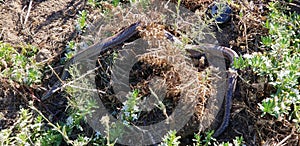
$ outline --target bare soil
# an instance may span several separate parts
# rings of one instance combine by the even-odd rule
[[[43,58],[51,65],[55,66],[55,71],[60,72],[62,67],[59,63],[67,43],[72,40],[78,41],[81,37],[75,29],[76,23],[76,16],[81,10],[86,9],[90,11],[96,11],[86,5],[86,0],[34,0],[30,6],[30,0],[4,0],[0,5],[0,41],[12,44],[14,46],[25,44],[31,44],[39,48]],[[231,111],[231,117],[229,126],[223,134],[216,139],[219,141],[231,141],[238,136],[243,136],[246,145],[273,145],[281,142],[290,145],[300,145],[299,136],[292,122],[282,119],[276,119],[270,116],[261,117],[261,111],[258,107],[258,103],[265,97],[269,96],[274,89],[266,83],[263,78],[258,77],[250,70],[245,70],[238,72],[240,74],[233,100],[233,105]],[[46,66],[42,84],[31,87],[23,86],[3,78],[0,79],[0,129],[5,129],[12,125],[18,115],[19,108],[28,106],[28,100],[34,100],[37,107],[54,122],[65,119],[66,114],[65,109],[68,101],[59,94],[46,101],[42,102],[39,99],[57,79]],[[260,36],[266,35],[267,31],[263,28],[262,24],[266,19],[267,8],[266,10],[267,1],[250,3],[252,2],[242,1],[244,2],[236,2],[240,5],[231,5],[233,12],[231,20],[228,22],[219,26],[222,31],[215,28],[217,39],[220,45],[230,47],[241,55],[248,53],[260,51],[265,51],[259,49]],[[207,0],[183,0],[183,4],[192,11],[202,10],[213,1]],[[186,138],[181,141],[184,143],[191,143],[191,138]],[[240,12],[243,12],[244,16],[240,16]],[[91,13],[98,14],[96,12]]]

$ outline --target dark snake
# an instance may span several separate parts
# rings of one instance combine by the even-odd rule
[[[45,100],[51,96],[56,92],[61,89],[62,83],[61,81],[65,81],[70,75],[68,71],[69,67],[77,61],[84,58],[88,58],[95,55],[95,52],[105,52],[112,48],[125,43],[129,39],[133,36],[138,34],[140,32],[136,29],[141,26],[141,22],[136,22],[118,33],[110,37],[83,50],[79,52],[70,59],[65,65],[61,76],[61,80],[56,82],[52,87],[41,99]],[[237,70],[231,67],[230,67],[228,71],[228,85],[227,92],[224,105],[225,109],[223,120],[219,128],[215,131],[213,136],[216,137],[220,136],[226,129],[228,127],[230,118],[230,112],[232,101],[232,97],[235,90],[236,83],[237,79]],[[230,66],[232,66],[234,59],[238,57],[237,53],[231,49],[226,47],[219,46],[211,44],[203,44],[209,47],[200,47],[196,45],[191,45],[195,48],[199,48],[202,51],[207,51],[208,48],[222,53],[230,60]],[[165,30],[165,34],[166,38],[173,42],[181,43],[178,39],[169,32]],[[186,49],[192,56],[196,56],[200,53],[198,51],[194,51],[190,49]]]

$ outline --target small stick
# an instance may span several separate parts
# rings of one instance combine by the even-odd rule
[[[276,146],[281,146],[287,144],[285,143],[288,139],[291,138],[291,134],[286,137],[280,142]],[[285,144],[284,143],[285,143]]]
[[[25,19],[23,26],[24,25],[25,26],[28,20],[28,19],[30,12],[30,11],[32,7],[32,2],[34,1],[31,0],[30,1],[27,13]]]

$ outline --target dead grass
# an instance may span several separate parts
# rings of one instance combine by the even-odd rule
[[[202,72],[198,72],[198,68],[192,63],[191,58],[187,57],[184,49],[179,46],[175,46],[168,40],[164,36],[164,32],[165,26],[158,23],[153,23],[153,21],[157,21],[157,19],[162,17],[157,13],[146,14],[140,13],[138,15],[131,11],[129,12],[124,12],[126,17],[120,17],[126,25],[127,21],[131,21],[133,16],[137,18],[143,18],[143,27],[139,28],[141,37],[149,43],[147,52],[141,56],[137,65],[133,70],[133,75],[129,75],[135,79],[130,84],[131,90],[138,89],[141,91],[141,96],[149,96],[150,92],[148,85],[151,84],[151,80],[156,76],[163,78],[161,84],[155,86],[154,92],[161,93],[160,89],[167,88],[166,96],[163,102],[166,106],[168,114],[173,112],[179,101],[184,103],[184,105],[190,105],[192,109],[191,113],[195,113],[193,118],[190,119],[192,124],[187,124],[188,126],[184,129],[194,129],[192,130],[182,130],[181,135],[188,135],[198,131],[199,130],[203,131],[209,128],[210,124],[215,118],[210,110],[219,110],[217,109],[206,109],[207,99],[213,96],[212,94],[216,94],[216,90],[212,80],[221,80],[216,78],[213,73],[208,75],[210,68],[207,69]],[[108,94],[107,95],[101,94],[101,99],[110,110],[112,112],[116,112],[121,105],[116,99],[118,97],[112,97],[110,87],[104,87],[110,84],[106,81],[111,79],[110,74],[113,74],[113,70],[109,71],[107,61],[109,54],[102,54],[100,64],[102,67],[99,74],[102,75],[97,79],[105,82],[96,84],[100,85],[100,90],[106,90]],[[164,120],[166,115],[159,110],[155,109],[148,113],[142,113],[142,118],[137,121],[137,125],[139,123],[145,124],[145,120],[150,123],[156,123],[154,122]],[[101,31],[112,29],[108,24],[108,28],[102,27]],[[142,49],[140,48],[135,48],[125,52],[134,52],[137,54],[134,49]],[[133,56],[126,56],[126,55],[119,58],[130,58]],[[121,64],[121,68],[126,65]],[[119,96],[121,94],[115,93]]]
[[[146,21],[143,17],[134,15],[125,15],[126,13],[120,9],[115,9],[108,5],[112,11],[119,18],[113,20],[109,17],[101,22],[98,21],[103,17],[100,10],[94,10],[85,5],[82,0],[58,0],[34,1],[29,10],[29,1],[13,0],[6,0],[5,3],[0,3],[0,40],[15,45],[26,43],[31,44],[42,50],[49,50],[50,54],[47,59],[51,58],[48,63],[58,62],[68,41],[73,40],[78,41],[81,37],[84,42],[95,42],[102,38],[106,38],[106,34],[102,34],[103,31],[117,32],[116,27],[121,28],[141,19],[147,22],[159,21],[163,19],[156,14],[147,14]],[[271,117],[260,117],[261,113],[257,105],[263,97],[268,96],[272,89],[260,80],[249,71],[240,71],[240,78],[244,79],[238,81],[238,88],[233,103],[230,125],[223,135],[217,140],[224,141],[230,140],[237,136],[242,135],[247,145],[279,145],[283,144],[292,145],[299,145],[299,133],[296,132],[293,125],[286,121],[278,121]],[[253,3],[244,1],[238,1],[229,5],[233,8],[233,15],[231,21],[221,26],[222,32],[216,31],[216,35],[219,45],[230,46],[240,54],[249,53],[259,51],[266,51],[259,49],[260,41],[260,36],[266,35],[266,30],[262,27],[262,23],[266,20],[266,2],[253,1]],[[203,81],[205,73],[200,73],[193,67],[192,63],[187,62],[188,59],[182,56],[182,50],[174,50],[167,46],[165,50],[157,49],[142,60],[152,65],[163,67],[165,63],[168,66],[172,66],[172,71],[165,71],[164,78],[171,75],[174,76],[173,80],[180,80],[180,82],[170,82],[174,90],[181,89],[189,87],[191,92],[187,92],[187,97],[196,97],[199,102],[196,107],[196,113],[200,116],[194,118],[201,118],[205,112],[204,107],[211,92],[213,92],[210,81],[213,77]],[[0,85],[1,89],[0,94],[0,107],[1,113],[0,130],[13,124],[17,112],[20,106],[28,105],[21,95],[30,92],[25,88],[20,88],[15,84],[11,84],[4,79],[0,79]],[[90,31],[86,30],[91,36],[78,36],[75,30],[76,14],[84,8],[90,10],[89,20],[97,20],[100,24],[108,20],[114,22],[114,27],[104,28],[100,31],[93,31],[102,29],[91,26]],[[65,118],[66,113],[64,113],[67,104],[66,99],[62,99],[59,95],[44,103],[36,103],[46,115],[55,121]],[[48,88],[48,82],[53,83],[56,81],[56,77],[49,72],[45,72],[44,84],[30,90],[34,91],[32,96],[27,94],[29,98],[34,97],[40,97]],[[196,11],[197,9],[204,10],[211,1],[207,1],[183,0],[183,4],[192,11]],[[193,83],[200,86],[192,88],[192,86],[185,86]],[[60,66],[56,65],[55,71],[59,72]],[[197,77],[198,82],[190,82]],[[177,61],[185,61],[180,64],[176,64]],[[187,75],[187,78],[181,77]],[[25,17],[27,20],[25,24]]]

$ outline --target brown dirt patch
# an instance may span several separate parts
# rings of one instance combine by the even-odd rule
[[[35,46],[39,49],[39,53],[44,55],[42,59],[50,64],[54,59],[59,57],[64,49],[67,42],[76,38],[77,34],[75,28],[76,21],[75,17],[79,10],[81,10],[85,4],[83,1],[77,0],[58,1],[54,0],[33,1],[30,5],[30,1],[24,0],[5,0],[4,3],[0,3],[0,41],[11,44],[15,46],[26,44],[31,44]],[[47,89],[42,86],[47,86],[49,72],[45,71],[44,85],[38,85],[32,88],[19,85],[16,83],[10,83],[5,79],[1,79],[0,82],[1,91],[0,96],[1,97],[0,102],[5,104],[0,105],[1,114],[5,117],[1,121],[1,129],[10,125],[11,125],[16,117],[19,109],[27,106],[29,100],[35,99],[44,93]],[[52,108],[41,103],[42,107],[47,107],[46,110],[49,116],[49,111],[53,116],[60,109],[55,105]],[[54,104],[62,104],[62,101],[55,101]]]

